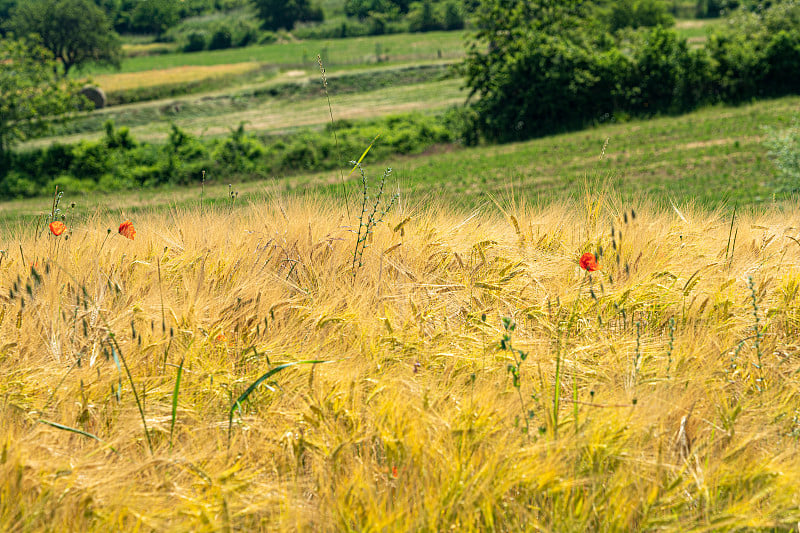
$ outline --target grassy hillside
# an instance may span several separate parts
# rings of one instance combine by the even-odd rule
[[[399,188],[405,197],[421,202],[434,198],[467,209],[485,204],[490,198],[514,195],[532,202],[546,202],[580,194],[586,181],[606,181],[622,198],[635,199],[644,195],[661,206],[690,201],[712,208],[737,205],[763,206],[791,195],[792,186],[779,181],[763,143],[765,126],[788,128],[800,104],[798,96],[734,107],[712,107],[687,115],[619,124],[605,124],[592,129],[520,143],[464,149],[453,145],[434,147],[427,154],[410,157],[394,157],[386,161],[364,160],[368,172],[373,178],[386,166],[393,167],[393,186]],[[262,197],[265,191],[278,194],[296,192],[314,195],[339,196],[342,178],[339,172],[275,176],[275,180],[236,184],[243,201]],[[99,206],[115,209],[136,209],[196,202],[200,195],[199,176],[197,186],[176,190],[132,191],[105,195],[77,196],[79,209],[93,210]],[[291,114],[280,106],[264,107],[276,113],[264,127],[275,127],[305,117],[322,125],[328,104],[321,100],[292,106],[308,114]],[[0,218],[8,219],[42,212],[42,199],[0,203]],[[225,200],[232,176],[208,176],[205,198]],[[333,97],[335,118],[343,118],[343,101],[358,109],[364,95],[356,95],[349,99]],[[389,90],[385,102],[390,106],[393,97],[403,98],[403,91]],[[429,104],[446,95],[444,90],[430,94]],[[355,188],[359,178],[354,174],[343,176]],[[455,99],[457,84],[444,80],[441,87],[451,87]],[[361,153],[347,153],[342,158],[357,159]],[[366,100],[375,103],[374,113],[379,99],[369,96]],[[372,141],[372,136],[364,138],[364,148]],[[166,126],[156,135],[166,135]]]
[[[507,202],[463,215],[446,206],[422,208],[404,198],[370,233],[364,255],[354,257],[359,210],[326,201],[272,198],[238,209],[178,208],[130,216],[138,232],[132,242],[115,232],[123,217],[67,215],[67,232],[59,237],[31,226],[6,227],[1,234],[0,381],[0,530],[366,530],[659,530],[792,529],[800,518],[798,434],[798,288],[800,284],[799,207],[731,219],[685,206],[661,210],[644,203],[623,203],[594,187],[577,202],[538,208]],[[602,250],[600,270],[589,274],[577,266],[582,253]]]

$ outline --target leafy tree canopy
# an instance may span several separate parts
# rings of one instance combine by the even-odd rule
[[[3,39],[0,43],[0,92],[3,96],[0,100],[0,161],[4,160],[13,144],[45,131],[51,118],[76,108],[81,99],[78,95],[78,83],[61,80],[56,73],[56,64],[49,51],[41,46],[28,41]]]
[[[131,13],[131,29],[137,32],[154,33],[161,35],[167,30],[176,24],[180,19],[179,3],[178,0],[141,0],[136,4]]]
[[[280,29],[285,29],[292,30],[297,22],[302,22],[319,21],[323,20],[323,12],[319,6],[313,6],[309,0],[253,0],[253,3],[257,10],[260,19],[264,28],[273,31]]]
[[[121,44],[118,36],[113,30],[109,21],[102,10],[91,0],[27,0],[17,5],[7,26],[18,36],[23,37],[37,35],[42,45],[60,62],[65,77],[73,67],[78,67],[91,62],[119,66],[121,55]]]

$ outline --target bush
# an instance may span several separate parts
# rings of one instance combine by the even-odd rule
[[[408,15],[409,21],[409,30],[413,32],[425,32],[438,30],[442,30],[442,25],[436,16],[433,5],[432,0],[424,0],[421,2],[416,2],[412,4]]]
[[[376,136],[382,135],[370,152],[370,159],[382,159],[396,154],[419,153],[437,143],[453,142],[456,138],[448,122],[437,117],[411,114],[364,122],[342,120],[322,131],[302,131],[278,137],[272,136],[260,139],[246,132],[243,123],[226,138],[206,143],[173,124],[166,144],[156,145],[135,141],[126,128],[115,128],[113,122],[106,122],[106,137],[96,141],[84,141],[71,146],[59,145],[14,155],[9,176],[0,179],[0,193],[6,197],[33,196],[51,192],[53,184],[57,183],[74,191],[109,190],[191,183],[197,180],[202,170],[218,171],[230,176],[249,177],[289,172],[319,170],[346,167],[348,161],[359,157]],[[338,148],[331,134],[332,127],[336,128],[339,143]]]
[[[690,110],[710,100],[709,65],[705,52],[689,50],[686,40],[680,39],[675,33],[659,27],[651,31],[634,53],[634,81],[630,84],[632,93],[626,108],[641,115],[660,112],[675,113]]]
[[[49,176],[54,176],[59,174],[70,167],[74,158],[72,151],[72,146],[55,143],[44,149],[38,162],[38,171],[43,174]]]
[[[445,30],[462,30],[465,26],[465,22],[460,5],[455,0],[448,0],[444,5],[442,19],[442,28]]]
[[[12,170],[5,175],[0,183],[0,194],[5,198],[13,199],[20,198],[30,197],[45,193],[45,190],[28,177],[17,171]]]
[[[779,175],[778,192],[800,192],[800,118],[795,118],[791,127],[784,130],[776,130],[772,128],[765,128],[768,135],[764,145],[769,149],[768,154],[776,166]]]
[[[225,170],[233,171],[246,172],[250,171],[254,169],[256,160],[263,156],[265,149],[263,145],[255,138],[246,134],[244,127],[244,123],[241,123],[238,128],[231,133],[230,137],[218,142],[212,154],[212,159]]]
[[[662,0],[617,0],[611,6],[608,15],[610,31],[615,31],[624,28],[652,27],[659,26],[668,27],[674,25],[674,18],[670,15],[667,3]]]
[[[78,179],[69,175],[59,175],[51,184],[51,186],[57,186],[59,190],[68,193],[85,193],[94,191],[97,187],[97,183],[89,179]]]
[[[800,75],[800,28],[792,32],[782,30],[773,36],[765,48],[762,64],[766,64],[767,68],[762,82],[764,92],[770,95],[780,95],[790,93],[798,89],[798,75]]]
[[[453,106],[445,112],[442,122],[447,131],[449,131],[455,142],[468,146],[473,146],[478,144],[479,140],[478,128],[477,127],[478,115],[472,107],[466,106]]]
[[[209,43],[208,48],[210,50],[226,49],[231,48],[233,44],[233,40],[231,32],[228,27],[223,25],[218,28],[213,34]]]
[[[761,79],[763,75],[760,50],[757,42],[742,35],[723,35],[715,34],[710,37],[707,47],[713,66],[713,82],[718,100],[729,102],[739,102],[751,99],[761,93]]]
[[[278,36],[276,33],[269,31],[264,31],[259,35],[257,42],[262,45],[267,44],[272,44],[278,41]]]
[[[547,2],[528,0],[486,0],[482,9],[478,36],[469,49],[464,68],[468,85],[479,98],[471,104],[477,129],[488,139],[503,141],[516,140],[584,126],[609,117],[685,112],[710,102],[739,102],[761,96],[778,96],[800,91],[796,80],[800,69],[800,2],[794,1],[778,4],[759,12],[740,12],[729,25],[712,35],[705,49],[690,50],[686,40],[660,26],[646,32],[634,31],[611,33],[586,30],[582,27],[591,24],[590,14],[568,9],[547,21],[540,18],[541,10],[524,11],[533,3],[540,6]],[[504,12],[511,11],[516,19],[504,20],[492,6]],[[631,0],[629,6],[643,5]],[[794,27],[786,21],[796,21]]]
[[[164,38],[181,43],[183,52],[199,51],[206,49],[223,49],[235,47],[241,47],[260,42],[264,44],[273,42],[277,39],[272,32],[265,32],[260,29],[258,21],[254,19],[252,8],[248,7],[224,13],[216,12],[209,15],[187,18],[168,30]]]
[[[193,31],[187,35],[187,43],[182,47],[183,52],[194,52],[201,51],[205,50],[207,43],[207,36],[206,32],[202,31]]]
[[[97,141],[82,141],[73,148],[73,162],[69,169],[70,173],[74,176],[81,178],[89,178],[96,179],[107,172],[111,171],[112,164],[109,150],[104,142]]]

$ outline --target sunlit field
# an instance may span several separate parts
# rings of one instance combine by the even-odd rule
[[[681,203],[665,207],[624,203],[603,186],[587,186],[580,200],[533,207],[508,195],[471,212],[394,198],[388,183],[383,193],[350,191],[349,201],[273,196],[243,205],[234,195],[228,204],[186,206],[116,216],[75,214],[64,196],[54,217],[65,225],[48,227],[53,218],[0,227],[0,350],[0,526],[1,530],[338,531],[465,531],[514,530],[585,531],[775,529],[789,532],[800,518],[798,291],[800,280],[800,205],[782,203],[756,213],[705,210]],[[584,260],[585,253],[595,254],[599,270]]]
[[[187,66],[136,72],[100,75],[94,78],[94,83],[101,87],[106,91],[111,92],[122,90],[127,90],[160,85],[191,82],[226,75],[234,75],[249,72],[259,67],[259,63],[253,62],[238,63],[209,66]]]

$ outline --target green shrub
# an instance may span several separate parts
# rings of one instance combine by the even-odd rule
[[[659,27],[649,32],[644,41],[634,52],[634,80],[630,83],[632,94],[626,108],[641,114],[662,112],[671,113],[686,111],[692,109],[708,100],[706,87],[709,76],[709,66],[705,52],[689,50],[686,40],[678,38],[675,33]]]
[[[208,46],[209,50],[227,49],[232,47],[233,43],[232,35],[230,30],[227,26],[223,25],[215,29]]]
[[[317,168],[319,164],[319,156],[314,146],[308,142],[308,139],[301,138],[289,145],[283,155],[281,167],[285,169],[298,169],[309,170]]]
[[[439,30],[443,29],[442,24],[436,15],[432,0],[423,0],[420,2],[415,2],[411,4],[408,17],[409,21],[409,30],[413,32],[426,32]]]
[[[187,41],[182,50],[187,53],[201,51],[205,50],[207,46],[207,34],[203,31],[192,31],[187,36]]]
[[[708,103],[745,101],[760,96],[778,96],[800,91],[796,76],[800,71],[800,2],[793,0],[756,12],[741,12],[712,36],[704,49],[693,50],[675,33],[660,26],[645,32],[633,30],[612,34],[595,27],[591,32],[583,27],[592,25],[591,11],[581,12],[576,6],[591,5],[586,2],[564,3],[563,12],[553,11],[544,0],[485,0],[479,21],[482,28],[469,49],[464,69],[472,94],[475,125],[482,135],[491,140],[508,141],[549,134],[619,117],[685,112]],[[634,11],[640,3],[625,0],[616,7],[628,5]],[[500,12],[512,12],[514,20],[502,18]]]
[[[477,145],[480,139],[477,126],[478,116],[476,112],[472,107],[466,106],[452,106],[444,114],[442,122],[447,131],[452,135],[454,141],[467,146],[472,146]]]
[[[229,137],[221,141],[218,141],[212,153],[212,159],[225,170],[233,171],[246,172],[253,170],[258,159],[262,157],[265,151],[265,147],[255,138],[245,133],[244,123],[241,123],[237,129],[233,131]]]
[[[54,176],[59,174],[70,167],[74,158],[71,146],[65,145],[58,143],[54,143],[45,149],[42,153],[37,165],[38,172],[48,176]]]
[[[73,149],[73,160],[69,170],[71,175],[81,178],[90,178],[95,179],[112,170],[112,163],[109,150],[105,143],[101,141],[80,141]]]
[[[768,154],[777,168],[779,180],[777,188],[779,192],[800,192],[800,118],[795,118],[791,127],[783,130],[778,130],[771,128],[765,128],[767,135],[765,146],[769,149]]]
[[[0,196],[10,199],[22,198],[35,196],[44,193],[44,189],[36,184],[30,177],[25,175],[17,171],[13,170],[5,174],[0,182]]]
[[[104,191],[108,191],[134,189],[139,185],[133,177],[134,171],[135,170],[128,168],[122,170],[122,174],[105,174],[98,179],[97,190]]]
[[[444,3],[442,18],[442,28],[445,30],[462,30],[465,26],[465,19],[460,4],[454,0],[449,0]]]
[[[607,16],[609,20],[609,30],[614,31],[624,28],[652,27],[659,26],[668,27],[674,25],[674,18],[670,15],[667,3],[663,0],[616,0],[610,7]]]
[[[136,147],[137,143],[132,136],[128,127],[124,127],[117,129],[115,129],[113,120],[109,120],[104,123],[104,127],[106,135],[105,139],[105,143],[108,148],[113,149],[119,148],[125,150],[130,150]]]
[[[261,32],[258,38],[257,43],[261,45],[270,44],[277,42],[279,36],[275,33],[270,31]]]
[[[770,95],[782,95],[798,90],[798,76],[800,76],[800,27],[792,32],[781,30],[770,39],[765,48],[763,64],[768,65],[762,82],[766,93]]]
[[[97,186],[96,182],[90,179],[79,179],[69,175],[64,174],[59,176],[52,181],[51,186],[57,186],[59,190],[68,193],[87,193],[96,190]]]
[[[14,155],[10,178],[0,178],[0,193],[9,197],[30,196],[51,192],[54,182],[77,191],[125,189],[196,182],[203,170],[243,178],[268,176],[272,174],[342,168],[362,154],[365,148],[381,134],[370,153],[370,159],[384,159],[397,154],[420,153],[434,144],[453,142],[458,138],[448,124],[439,117],[416,114],[409,114],[362,122],[341,120],[321,131],[306,130],[284,135],[259,138],[246,132],[243,124],[224,138],[206,143],[177,126],[172,125],[167,141],[161,145],[137,142],[126,128],[115,128],[113,122],[106,122],[106,136],[96,141],[83,141],[74,145],[54,145],[48,148]],[[331,133],[333,128],[337,130],[338,146]]]

